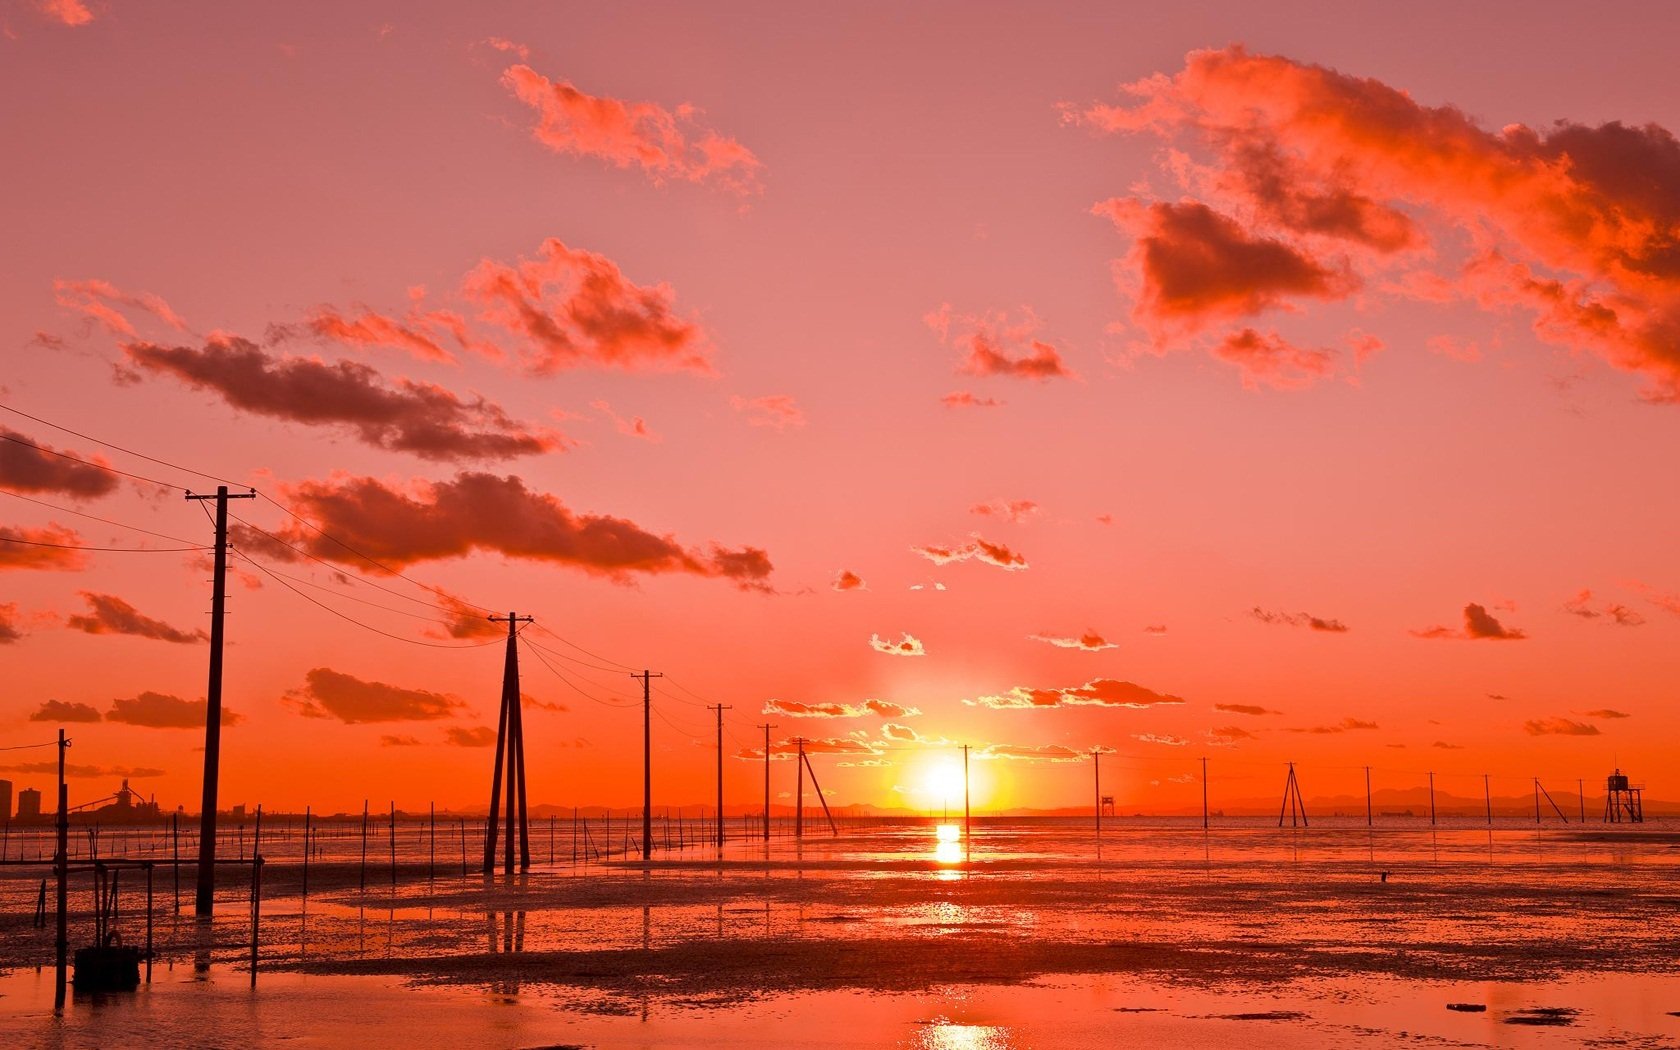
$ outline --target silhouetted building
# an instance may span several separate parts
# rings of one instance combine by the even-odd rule
[[[0,780],[0,819],[10,821],[12,814],[12,806],[13,784],[8,780]]]
[[[1617,768],[1607,779],[1607,796],[1604,822],[1643,822],[1642,797],[1642,787],[1631,785],[1629,777]]]
[[[29,819],[38,819],[41,815],[41,794],[38,789],[26,788],[18,792],[17,799],[17,816],[20,820]]]
[[[111,803],[83,815],[82,819],[89,819],[97,823],[118,824],[155,823],[161,822],[162,815],[155,802],[142,799],[136,801],[136,796],[129,786],[128,780],[124,779],[120,788],[115,794]]]

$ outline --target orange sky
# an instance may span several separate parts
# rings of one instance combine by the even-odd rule
[[[1395,785],[1495,772],[1518,794],[1531,776],[1655,775],[1680,724],[1680,567],[1671,542],[1680,499],[1661,451],[1680,439],[1680,150],[1667,15],[1439,5],[1330,17],[1315,5],[1205,7],[881,5],[792,14],[777,5],[466,9],[420,4],[293,8],[13,0],[0,8],[0,135],[11,158],[1,199],[0,403],[99,440],[0,411],[0,537],[99,548],[208,543],[205,514],[174,491],[36,451],[40,445],[180,487],[230,478],[273,498],[240,504],[228,632],[223,801],[348,810],[363,799],[482,806],[503,654],[481,609],[535,614],[523,665],[534,801],[638,804],[640,720],[628,667],[666,671],[655,695],[656,800],[692,804],[712,797],[711,702],[725,702],[731,803],[758,799],[757,723],[829,742],[817,762],[836,800],[933,807],[941,744],[980,748],[986,804],[1069,806],[1089,798],[1089,767],[1064,760],[1097,744],[1118,750],[1104,777],[1125,806],[1188,803],[1203,754],[1231,794],[1273,794],[1285,759],[1317,772],[1308,790],[1350,790],[1367,763]],[[0,737],[28,744],[70,724],[80,798],[108,793],[123,769],[165,805],[197,805],[209,587],[202,554],[99,552],[0,542]],[[0,776],[45,788],[26,750]],[[384,575],[335,540],[406,574]]]

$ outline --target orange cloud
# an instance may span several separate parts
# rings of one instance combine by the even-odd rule
[[[831,584],[832,589],[838,592],[843,592],[859,590],[867,590],[867,586],[864,580],[854,572],[847,570],[841,572]]]
[[[1035,501],[1025,499],[1009,500],[1000,498],[984,503],[973,504],[969,508],[969,513],[979,516],[1003,518],[1013,523],[1021,523],[1037,515],[1040,509]]]
[[[445,742],[453,746],[476,748],[481,747],[489,747],[495,744],[497,735],[495,730],[488,727],[450,727],[445,734]]]
[[[948,408],[982,408],[999,407],[1005,403],[1000,400],[988,397],[980,397],[969,391],[956,391],[942,396],[940,400],[943,405]]]
[[[1214,710],[1224,712],[1255,716],[1275,715],[1282,714],[1282,712],[1257,705],[1229,703],[1215,703]]]
[[[384,384],[378,371],[360,362],[342,361],[332,365],[313,358],[272,358],[250,341],[234,337],[213,339],[201,349],[134,343],[123,347],[129,360],[141,369],[171,376],[196,389],[212,391],[233,406],[257,414],[301,424],[343,427],[372,447],[412,453],[431,460],[502,459],[543,453],[566,447],[560,435],[512,420],[500,407],[478,396],[466,401],[441,386],[401,378],[395,388]]]
[[[1255,315],[1284,304],[1292,296],[1339,300],[1354,291],[1358,283],[1349,273],[1332,269],[1305,252],[1280,240],[1251,233],[1234,220],[1197,201],[1146,204],[1136,200],[1115,198],[1098,205],[1094,210],[1137,238],[1130,262],[1143,280],[1133,317],[1157,332],[1172,327],[1194,332],[1213,319]]]
[[[1044,642],[1059,648],[1066,648],[1092,652],[1115,648],[1118,645],[1107,640],[1100,634],[1094,631],[1089,630],[1078,636],[1059,636],[1040,634],[1029,635],[1029,639]]]
[[[1303,613],[1292,614],[1271,612],[1255,606],[1250,613],[1252,617],[1264,623],[1308,628],[1314,631],[1333,633],[1345,633],[1350,629],[1338,620],[1318,617]]]
[[[423,633],[435,638],[473,639],[504,636],[506,632],[502,626],[491,621],[485,612],[440,589],[433,588],[433,592],[443,613],[449,618],[437,628],[427,628]]]
[[[1611,720],[1622,719],[1632,717],[1629,713],[1613,709],[1599,709],[1590,711],[1584,712],[1586,716],[1595,718]]]
[[[638,416],[626,418],[615,412],[609,403],[604,400],[592,401],[591,406],[611,420],[620,434],[641,439],[658,444],[662,439],[648,427],[644,419]]]
[[[1241,372],[1244,388],[1255,389],[1264,386],[1279,390],[1297,390],[1310,386],[1317,381],[1331,376],[1335,373],[1336,354],[1333,350],[1297,347],[1274,332],[1263,334],[1252,328],[1244,328],[1221,338],[1211,349],[1214,357],[1237,366]]]
[[[1470,602],[1463,610],[1465,625],[1461,630],[1439,625],[1409,632],[1415,637],[1427,639],[1512,640],[1526,640],[1527,634],[1519,629],[1506,627],[1480,604]]]
[[[73,723],[88,723],[102,721],[102,716],[98,709],[90,704],[79,702],[71,702],[55,699],[50,699],[41,703],[39,707],[28,716],[29,721],[38,722]]]
[[[965,705],[999,709],[1053,708],[1064,706],[1098,706],[1136,708],[1181,704],[1185,702],[1181,697],[1159,693],[1130,682],[1104,678],[1096,678],[1078,687],[1045,689],[1014,687],[1008,693],[962,700]]]
[[[0,571],[15,570],[43,570],[76,571],[85,567],[87,559],[83,551],[74,548],[84,545],[84,539],[73,530],[53,523],[42,527],[17,527],[0,525]]]
[[[1322,725],[1302,728],[1294,727],[1287,729],[1288,732],[1321,735],[1342,733],[1352,731],[1376,730],[1380,727],[1374,722],[1348,717],[1338,723],[1330,725]]]
[[[68,627],[91,634],[113,634],[128,635],[180,644],[190,644],[208,640],[208,634],[202,629],[186,631],[140,613],[130,603],[116,596],[81,590],[80,594],[90,607],[87,615],[72,615],[65,620]]]
[[[82,0],[36,0],[36,6],[39,11],[50,19],[65,26],[74,28],[86,25],[94,21],[94,15]]]
[[[480,308],[482,318],[526,339],[522,362],[537,375],[585,366],[626,370],[688,370],[712,375],[711,346],[697,323],[676,315],[673,290],[663,284],[644,288],[630,281],[610,259],[589,251],[571,248],[555,237],[544,240],[535,259],[521,258],[511,265],[484,258],[463,280],[462,295]]]
[[[805,417],[794,398],[789,395],[768,395],[748,399],[737,395],[730,398],[730,405],[734,411],[745,416],[749,425],[783,430],[793,427],[803,427],[806,423]]]
[[[930,546],[911,547],[912,551],[939,565],[970,560],[975,560],[1011,571],[1025,570],[1029,567],[1025,557],[1013,551],[1005,545],[988,542],[978,535],[973,535],[969,543],[954,547]]]
[[[205,725],[208,704],[206,700],[187,700],[171,695],[145,690],[133,698],[114,699],[104,717],[106,721],[152,728],[200,728]],[[244,720],[237,712],[224,707],[221,713],[221,725],[234,726]]]
[[[424,561],[460,557],[479,551],[573,567],[594,575],[626,581],[632,574],[678,573],[729,579],[744,587],[762,589],[773,568],[765,551],[750,547],[731,549],[713,544],[703,551],[683,546],[673,536],[652,534],[627,519],[574,512],[552,495],[529,490],[519,477],[464,471],[448,481],[416,481],[402,489],[367,476],[302,482],[284,489],[295,510],[353,548],[390,566],[405,566]],[[285,541],[322,559],[359,567],[365,562],[313,530],[297,525],[279,534]],[[264,553],[283,561],[297,554],[269,543]]]
[[[1192,52],[1178,75],[1149,77],[1126,88],[1133,105],[1092,105],[1071,116],[1110,131],[1152,131],[1168,137],[1191,136],[1213,155],[1216,188],[1280,229],[1385,253],[1419,244],[1419,233],[1406,214],[1422,211],[1439,217],[1447,229],[1468,230],[1469,263],[1449,277],[1414,269],[1402,283],[1437,285],[1436,297],[1464,297],[1490,309],[1529,310],[1539,339],[1595,353],[1611,364],[1651,379],[1650,397],[1666,401],[1680,397],[1680,272],[1673,264],[1672,230],[1680,216],[1680,140],[1659,125],[1556,123],[1541,131],[1516,123],[1490,132],[1454,106],[1428,106],[1377,80],[1235,48]],[[1286,261],[1293,278],[1286,294],[1317,294],[1312,267]],[[1173,298],[1159,295],[1150,304],[1159,309]]]
[[[1058,349],[1035,335],[1042,325],[1031,308],[1023,308],[1024,319],[1012,322],[1006,311],[970,316],[953,314],[948,302],[923,318],[939,335],[942,343],[955,346],[966,353],[957,371],[978,376],[1000,376],[1040,380],[1078,377],[1066,365]]]
[[[406,351],[417,359],[449,363],[455,361],[455,356],[442,346],[423,320],[411,318],[406,322],[363,308],[352,316],[346,316],[333,307],[323,305],[306,322],[307,329],[317,336],[357,347],[388,347]],[[433,317],[448,322],[464,340],[465,336],[464,321],[454,314],[440,312]]]
[[[58,450],[16,431],[0,426],[0,484],[15,491],[55,493],[82,498],[91,498],[107,495],[117,487],[117,476],[107,469],[109,463],[102,457]]]
[[[872,634],[869,643],[875,651],[892,655],[909,656],[925,656],[925,648],[920,640],[905,632],[899,641],[895,642],[882,638],[878,635]]]
[[[809,703],[779,699],[770,699],[765,702],[761,713],[798,717],[833,718],[854,718],[873,715],[885,718],[902,718],[915,716],[921,713],[919,709],[877,699],[869,699],[858,705],[831,702]]]
[[[138,336],[133,324],[119,307],[135,310],[148,315],[179,331],[187,330],[186,322],[160,297],[151,293],[128,293],[105,281],[96,279],[84,280],[56,279],[53,283],[55,300],[60,306],[80,312],[103,327],[110,333],[120,337],[133,338]]]
[[[464,707],[464,702],[455,696],[421,689],[410,689],[375,681],[368,681],[324,667],[318,667],[306,672],[306,683],[302,688],[288,692],[283,700],[307,718],[333,718],[347,724],[383,722],[436,720],[449,717]]]
[[[696,122],[697,110],[686,103],[671,111],[653,102],[632,102],[584,93],[566,80],[551,81],[522,63],[506,68],[500,82],[518,99],[535,110],[539,119],[532,132],[534,139],[558,153],[599,158],[622,168],[638,166],[657,184],[672,179],[694,182],[714,182],[742,196],[761,193],[761,162],[747,147]]]
[[[1530,735],[1598,736],[1600,732],[1597,726],[1561,717],[1528,720],[1524,725],[1525,732]]]
[[[1593,604],[1593,592],[1589,589],[1584,589],[1563,604],[1563,609],[1576,616],[1591,620],[1602,620],[1606,623],[1617,626],[1632,627],[1644,625],[1645,617],[1636,611],[1616,602],[1606,602],[1595,608]]]
[[[999,760],[1038,761],[1055,763],[1076,762],[1088,758],[1088,753],[1075,750],[1064,745],[1026,745],[993,744],[975,750],[972,757],[978,760]]]
[[[18,628],[19,618],[18,604],[14,603],[0,603],[0,645],[15,643],[23,637],[23,632]]]

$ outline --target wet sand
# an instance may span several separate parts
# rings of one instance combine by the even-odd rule
[[[280,861],[265,870],[259,1011],[284,1012],[280,987],[372,987],[385,997],[496,998],[545,1003],[580,1025],[664,1012],[724,1019],[827,1001],[845,1036],[853,1000],[927,1004],[959,994],[988,1001],[1034,990],[1130,985],[1139,999],[1105,1007],[1104,1025],[1139,1034],[1166,1026],[1211,1033],[1228,1028],[1295,1030],[1295,1045],[1337,1045],[1301,1037],[1323,1019],[1323,991],[1400,1005],[1361,1023],[1380,1034],[1422,1012],[1466,1046],[1497,1032],[1496,1046],[1558,1030],[1616,1040],[1599,1045],[1680,1045],[1680,962],[1675,949],[1680,913],[1675,828],[1559,830],[1334,826],[1293,833],[1255,824],[1213,832],[1175,823],[1113,827],[1098,850],[1088,827],[1072,822],[977,825],[968,860],[940,861],[927,825],[849,829],[843,837],[693,848],[654,861],[540,864],[512,879],[439,871],[400,854],[396,887],[386,866],[370,873],[365,893],[357,864],[337,859],[311,865],[309,901],[300,898],[301,869]],[[238,887],[231,887],[212,928],[160,915],[159,952],[182,972],[208,961],[209,988],[245,980],[249,915]],[[1637,1025],[1610,1024],[1594,1002],[1523,995],[1584,980],[1640,995]],[[51,944],[9,906],[3,918],[4,965],[17,971],[49,962]],[[1028,1043],[1021,1017],[1001,1025],[1018,1041],[948,1045],[1052,1045],[1044,1028]],[[829,1045],[882,1045],[877,1031]],[[1196,1013],[1161,1003],[1207,999]],[[1062,1027],[1093,1023],[1080,1006]],[[1413,1011],[1405,989],[1430,989]]]

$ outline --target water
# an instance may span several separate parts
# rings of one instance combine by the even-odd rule
[[[943,841],[931,822],[846,822],[839,837],[731,839],[720,853],[685,822],[686,849],[657,850],[653,866],[571,850],[570,822],[556,822],[551,864],[547,821],[532,825],[533,870],[512,880],[473,873],[483,848],[468,828],[468,876],[461,876],[459,828],[440,828],[435,866],[429,823],[398,822],[393,886],[390,838],[371,837],[363,871],[359,821],[313,840],[309,898],[301,896],[302,836],[265,823],[261,963],[256,991],[249,988],[249,869],[224,869],[217,918],[207,926],[174,914],[169,890],[156,894],[154,983],[134,995],[73,999],[63,1018],[52,1017],[51,932],[29,927],[41,869],[1,868],[0,1043],[27,1045],[243,1045],[280,1038],[304,1047],[366,1044],[365,1024],[402,1045],[829,1045],[833,1046],[1382,1045],[1405,1036],[1458,1045],[1680,1045],[1680,980],[1676,976],[1676,825],[1662,821],[1620,828],[1461,821],[1326,819],[1297,830],[1262,821],[1107,820],[1099,841],[1088,819],[976,820],[971,841]],[[99,841],[101,856],[157,857],[169,844],[155,829],[128,829]],[[72,945],[88,940],[86,876],[72,890]],[[145,910],[126,888],[122,927],[133,940]],[[1487,1007],[1481,1011],[1448,1011],[1452,1001]]]

